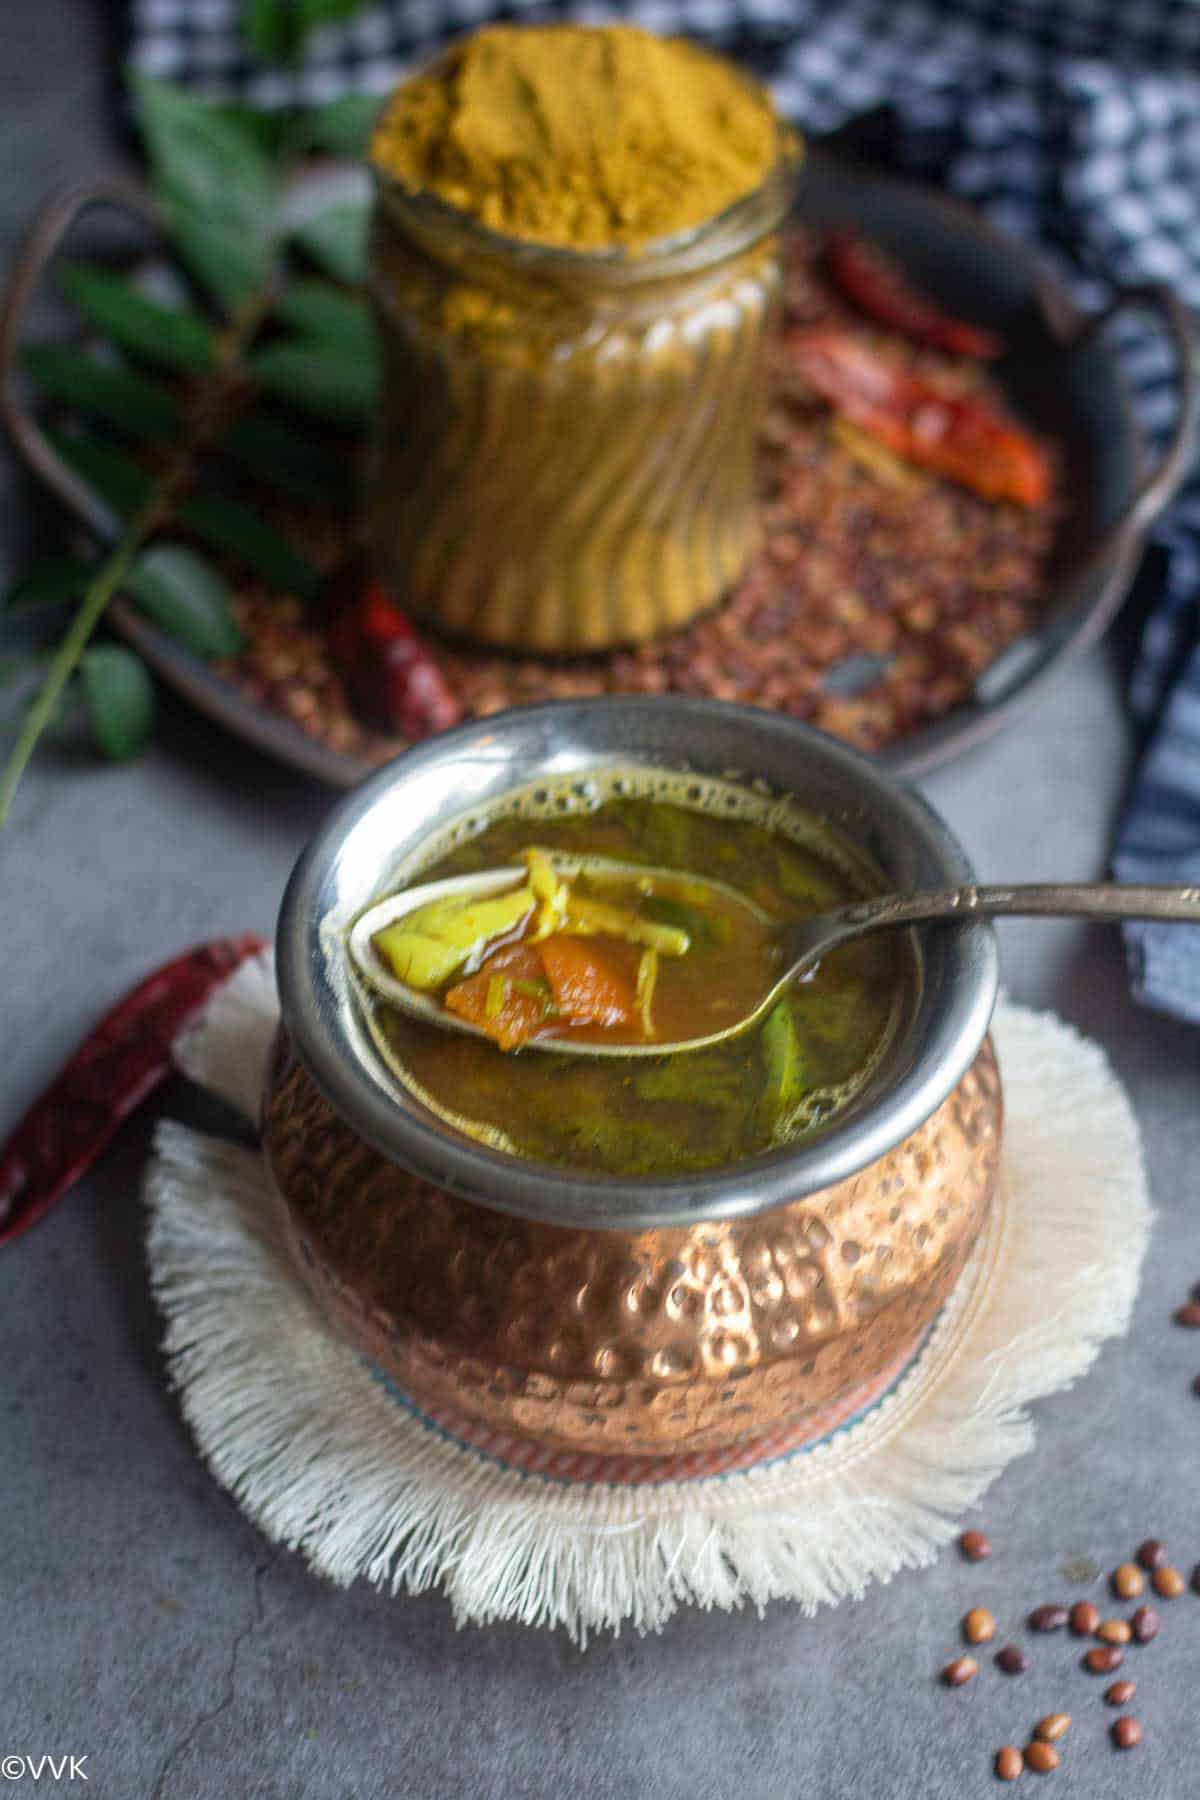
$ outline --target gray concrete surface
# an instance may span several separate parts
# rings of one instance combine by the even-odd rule
[[[980,1512],[998,1554],[974,1570],[952,1556],[813,1621],[780,1604],[764,1616],[681,1613],[658,1638],[601,1640],[581,1655],[563,1636],[506,1628],[457,1632],[439,1597],[395,1601],[328,1588],[257,1535],[201,1465],[162,1378],[158,1321],[147,1294],[137,1184],[155,1114],[196,1119],[196,1099],[176,1084],[63,1206],[0,1260],[0,1779],[57,1794],[73,1784],[10,1774],[6,1755],[86,1755],[87,1791],[110,1800],[368,1800],[395,1794],[418,1800],[631,1800],[968,1799],[992,1792],[991,1754],[1053,1706],[1076,1715],[1053,1791],[1064,1800],[1188,1800],[1200,1791],[1200,1599],[1177,1601],[1155,1646],[1130,1657],[1147,1742],[1132,1756],[1109,1749],[1099,1683],[1078,1671],[1075,1643],[1041,1643],[1030,1675],[947,1694],[933,1677],[956,1648],[956,1622],[969,1603],[993,1607],[1006,1633],[1037,1600],[1100,1592],[1063,1576],[1071,1557],[1110,1567],[1151,1531],[1189,1568],[1199,1555],[1200,1402],[1190,1393],[1200,1342],[1172,1328],[1169,1313],[1200,1269],[1195,1170],[1200,1163],[1200,1036],[1131,1004],[1116,939],[1063,924],[1003,927],[1006,981],[1017,998],[1054,1008],[1102,1041],[1128,1086],[1143,1127],[1158,1222],[1133,1330],[1075,1390],[1038,1406],[1039,1446],[999,1479]],[[156,747],[134,770],[104,769],[60,751],[41,756],[0,847],[0,1133],[38,1090],[97,1012],[147,968],[196,938],[271,922],[288,868],[329,801],[168,703]],[[993,746],[926,783],[988,878],[1099,874],[1130,755],[1113,652],[1101,650],[1064,676]],[[101,29],[83,0],[4,0],[0,33],[0,261],[39,192],[107,154]],[[0,468],[0,557],[11,564],[46,526],[10,461]]]

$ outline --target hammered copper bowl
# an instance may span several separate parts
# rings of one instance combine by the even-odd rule
[[[961,849],[925,803],[845,747],[790,720],[713,702],[661,698],[589,701],[522,709],[445,734],[400,759],[346,798],[302,857],[285,896],[277,939],[283,1022],[264,1101],[264,1144],[291,1251],[325,1313],[419,1409],[464,1434],[633,1459],[752,1450],[756,1441],[795,1444],[828,1429],[880,1392],[913,1355],[957,1280],[992,1201],[1002,1112],[996,1065],[985,1036],[998,985],[995,937],[983,920],[927,927],[911,935],[911,971],[897,1031],[859,1096],[823,1130],[788,1148],[682,1179],[593,1177],[501,1154],[455,1132],[402,1090],[376,1054],[346,980],[341,936],[348,920],[416,863],[423,843],[455,816],[485,814],[512,790],[540,782],[584,782],[599,769],[662,770],[759,783],[825,817],[871,857],[895,888],[950,885],[973,878]]]

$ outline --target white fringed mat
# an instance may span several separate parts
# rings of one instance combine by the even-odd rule
[[[935,1558],[962,1516],[1010,1461],[1035,1443],[1028,1402],[1069,1385],[1089,1368],[1103,1339],[1127,1330],[1150,1224],[1138,1131],[1125,1096],[1100,1050],[1057,1019],[1002,1002],[993,1025],[1006,1103],[1002,1175],[989,1226],[919,1356],[883,1399],[823,1441],[738,1472],[637,1486],[555,1479],[510,1467],[425,1419],[328,1328],[288,1261],[270,1210],[263,1167],[255,1152],[163,1123],[147,1182],[150,1278],[166,1320],[166,1357],[185,1415],[210,1468],[268,1536],[303,1553],[314,1569],[342,1586],[360,1577],[392,1592],[442,1588],[461,1623],[505,1619],[564,1627],[577,1639],[630,1620],[639,1631],[658,1629],[682,1602],[726,1608],[787,1597],[811,1612]],[[183,1070],[253,1117],[278,1008],[266,957],[240,969],[180,1047]]]

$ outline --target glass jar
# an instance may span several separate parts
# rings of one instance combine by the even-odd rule
[[[368,537],[379,572],[415,617],[472,641],[527,651],[566,654],[600,651],[678,628],[717,602],[742,573],[757,545],[756,440],[765,402],[765,336],[780,282],[780,229],[792,197],[800,149],[781,126],[779,155],[765,182],[714,218],[634,255],[544,247],[498,235],[430,194],[412,195],[377,169],[369,279],[383,356],[383,386],[369,467],[366,503]]]

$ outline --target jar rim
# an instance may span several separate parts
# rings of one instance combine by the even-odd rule
[[[376,206],[432,249],[441,246],[458,254],[497,261],[535,277],[567,279],[582,277],[601,285],[618,287],[683,275],[713,266],[748,249],[779,228],[791,209],[804,156],[803,138],[782,118],[778,119],[776,157],[760,182],[719,211],[682,230],[653,240],[633,251],[619,245],[582,249],[517,237],[493,229],[429,189],[411,189],[373,161],[369,164],[375,185]]]

